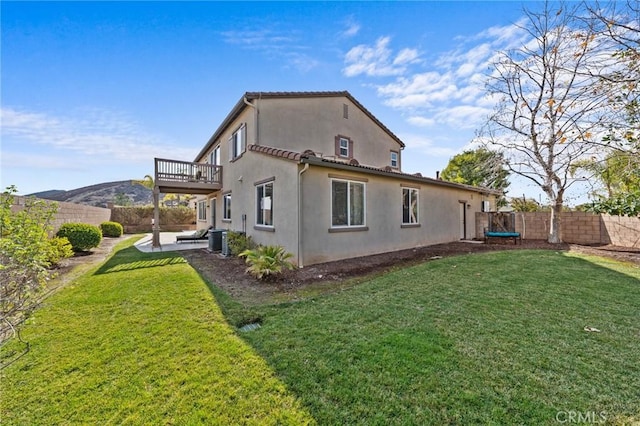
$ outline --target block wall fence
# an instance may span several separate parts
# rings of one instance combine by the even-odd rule
[[[48,203],[57,203],[58,207],[58,211],[52,221],[53,233],[57,232],[61,225],[65,223],[75,222],[86,223],[98,226],[102,223],[110,220],[111,216],[111,210],[107,208],[103,208],[83,205],[65,202],[59,202],[40,199]],[[12,211],[19,211],[23,209],[25,204],[25,197],[21,196],[15,196]]]
[[[623,247],[640,248],[640,217],[613,216],[604,214],[595,214],[583,212],[562,212],[562,240],[567,243],[588,245],[609,244]],[[515,213],[516,232],[520,232],[523,239],[547,239],[549,230],[550,212],[529,212],[527,213]],[[487,213],[476,213],[476,238],[484,239],[483,230],[488,227],[489,219]]]

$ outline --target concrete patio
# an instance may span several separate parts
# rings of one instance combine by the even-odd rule
[[[196,242],[188,242],[176,243],[176,237],[180,235],[189,235],[193,233],[193,231],[187,231],[183,232],[160,232],[160,240],[161,248],[152,248],[152,233],[147,234],[135,243],[135,247],[142,252],[148,252],[160,251],[164,252],[185,250],[204,249],[208,248],[208,241],[205,240]]]

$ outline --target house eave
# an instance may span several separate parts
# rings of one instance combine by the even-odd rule
[[[407,181],[419,183],[471,191],[485,195],[493,195],[498,196],[502,195],[502,191],[494,190],[489,188],[472,186],[426,177],[391,171],[363,166],[353,165],[328,160],[312,156],[305,156],[301,158],[300,163],[340,170],[386,177]]]

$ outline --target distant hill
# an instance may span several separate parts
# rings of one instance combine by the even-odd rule
[[[130,179],[125,181],[109,182],[84,187],[67,191],[61,190],[51,190],[30,194],[38,198],[101,207],[106,207],[109,203],[118,204],[118,200],[127,197],[133,205],[151,205],[153,202],[153,197],[152,190],[146,188],[141,185],[132,183]]]

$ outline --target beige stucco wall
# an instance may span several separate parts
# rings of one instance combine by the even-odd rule
[[[401,162],[400,145],[386,132],[372,121],[365,113],[345,97],[314,97],[308,98],[267,99],[255,100],[259,110],[259,144],[300,152],[310,149],[321,154],[325,157],[335,156],[335,137],[339,135],[348,137],[354,141],[353,156],[360,164],[382,168],[390,164],[390,150],[398,151]],[[343,118],[343,104],[348,105],[348,119]]]
[[[293,261],[297,261],[297,234],[298,230],[297,213],[297,178],[299,165],[295,162],[271,157],[253,152],[246,152],[230,166],[223,169],[224,190],[208,195],[209,205],[215,197],[216,209],[216,228],[243,231],[242,215],[246,213],[246,233],[257,243],[265,245],[281,245],[296,256]],[[257,206],[256,183],[273,177],[273,229],[256,227]],[[231,190],[231,221],[223,220],[223,195]],[[199,221],[198,228],[209,227],[211,219],[209,209],[207,222]]]
[[[303,176],[302,217],[303,239],[302,243],[303,260],[305,265],[347,258],[387,252],[446,242],[456,241],[460,239],[460,201],[465,201],[466,215],[466,234],[469,239],[475,235],[475,213],[481,209],[481,195],[468,190],[442,187],[425,183],[419,183],[386,177],[348,171],[341,171],[313,166]],[[348,232],[330,232],[331,224],[331,176],[348,177],[366,180],[366,225],[369,230]],[[419,189],[419,217],[420,227],[402,228],[402,185]]]

